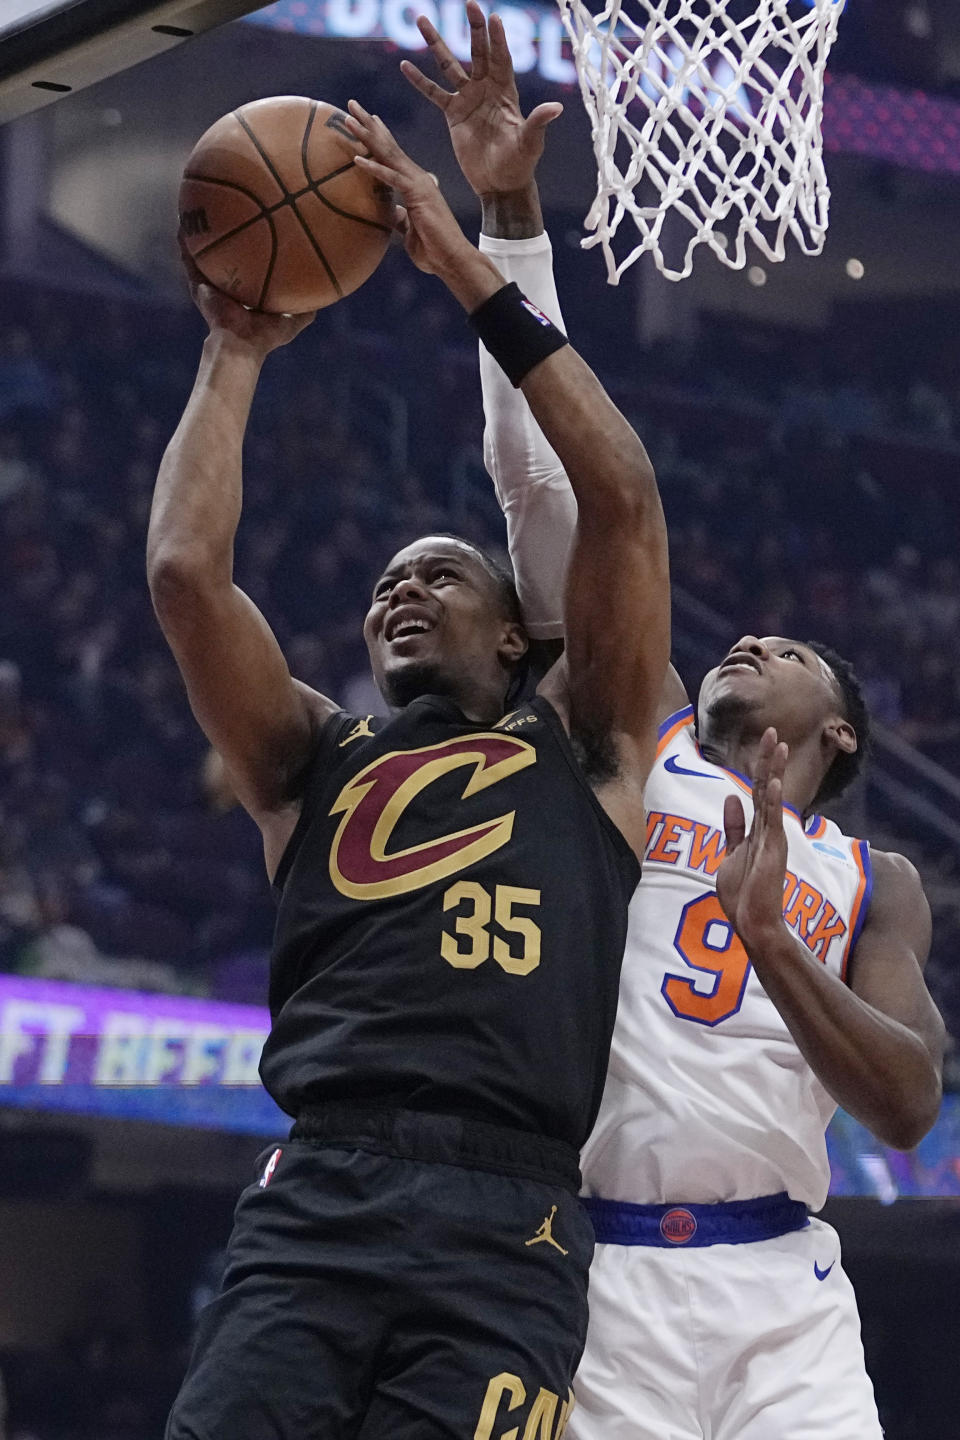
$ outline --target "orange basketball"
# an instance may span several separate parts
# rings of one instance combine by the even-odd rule
[[[391,235],[391,191],[358,168],[353,159],[362,149],[345,128],[345,113],[328,104],[304,97],[280,96],[254,101],[221,118],[200,137],[187,162],[179,192],[179,222],[188,251],[209,282],[251,309],[298,314],[327,306],[358,288],[372,274],[385,253]]]

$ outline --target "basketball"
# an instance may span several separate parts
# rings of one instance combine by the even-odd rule
[[[353,164],[361,148],[346,129],[344,111],[308,97],[278,96],[251,102],[221,118],[200,137],[187,162],[179,191],[179,222],[186,247],[207,281],[249,308],[276,313],[303,313],[331,305],[364,284],[384,256],[391,233],[391,192]]]

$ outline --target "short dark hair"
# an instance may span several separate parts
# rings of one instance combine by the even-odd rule
[[[805,641],[805,645],[822,659],[832,672],[842,696],[844,717],[854,730],[858,742],[857,749],[852,753],[838,751],[813,800],[813,806],[819,806],[839,797],[851,786],[861,771],[867,757],[870,743],[870,719],[860,682],[851,663],[830,647],[815,641]]]

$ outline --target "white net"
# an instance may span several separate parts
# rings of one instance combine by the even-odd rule
[[[822,158],[821,122],[824,72],[845,0],[610,0],[594,14],[583,0],[558,0],[576,63],[584,103],[590,119],[598,169],[597,193],[585,225],[596,233],[581,241],[585,248],[601,245],[612,284],[646,251],[666,278],[681,280],[691,273],[695,249],[704,243],[725,264],[738,270],[746,264],[749,238],[769,261],[783,261],[788,233],[810,255],[821,253],[827,230],[829,191]],[[679,216],[691,228],[680,267],[675,225],[664,255],[666,215]],[[624,218],[634,222],[640,240],[618,261],[613,242]]]

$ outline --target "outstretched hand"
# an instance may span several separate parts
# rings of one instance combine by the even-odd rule
[[[417,164],[406,154],[382,120],[366,111],[356,100],[349,100],[346,124],[352,135],[366,147],[367,155],[357,155],[355,163],[396,192],[403,203],[395,207],[395,226],[402,235],[409,255],[418,268],[441,277],[467,310],[473,310],[503,285],[503,280],[496,268],[467,239],[441,193],[434,177]]]
[[[469,74],[451,52],[434,25],[423,15],[416,21],[444,79],[454,87],[452,92],[431,80],[409,61],[401,62],[401,70],[407,80],[445,115],[458,164],[477,196],[524,190],[532,181],[543,150],[546,127],[564,110],[559,101],[540,104],[525,119],[521,112],[512,61],[500,17],[493,14],[488,22],[477,0],[468,0],[466,11],[471,37],[471,66]]]
[[[314,320],[316,312],[294,315],[269,313],[250,310],[208,282],[191,256],[181,233],[178,242],[191,296],[212,333],[226,332],[245,342],[261,356],[289,343]]]
[[[737,795],[727,795],[724,807],[726,853],[717,873],[717,894],[724,911],[747,950],[776,935],[783,926],[783,898],[787,861],[787,841],[783,820],[783,779],[788,756],[788,745],[777,741],[777,732],[770,727],[762,736],[752,788],[754,808],[753,820],[748,834],[743,806]]]

